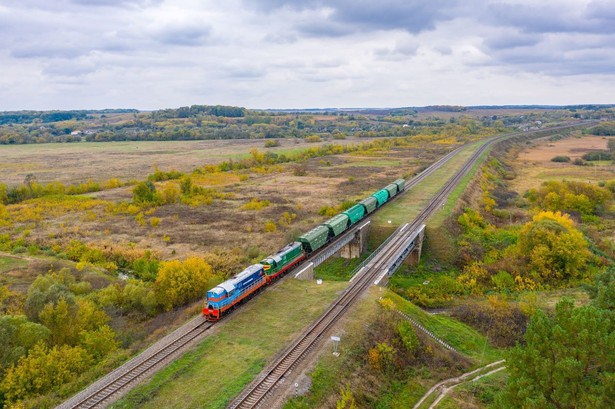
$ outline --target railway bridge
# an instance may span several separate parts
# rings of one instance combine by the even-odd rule
[[[298,272],[293,275],[296,279],[310,280],[314,278],[314,269],[332,256],[339,256],[345,258],[357,258],[365,251],[367,234],[368,228],[372,220],[366,220],[351,232],[333,243],[310,261],[300,268]],[[383,279],[392,275],[407,258],[411,264],[416,265],[420,260],[425,231],[425,225],[421,225],[411,233],[409,237],[397,256],[392,261],[389,270],[380,278],[376,284],[380,284]],[[366,266],[376,252],[374,252],[354,271],[353,275]],[[400,227],[401,232],[411,226],[407,223]],[[382,245],[386,244],[389,240],[388,238]],[[386,284],[385,280],[382,284]]]

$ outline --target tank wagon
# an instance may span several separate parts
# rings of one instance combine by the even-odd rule
[[[252,265],[233,277],[221,283],[207,292],[203,314],[208,321],[217,321],[227,312],[256,293],[265,286],[273,282],[312,253],[320,249],[360,221],[385,204],[405,189],[405,179],[397,179],[392,183],[374,193],[343,212],[335,216],[297,238],[295,242],[289,244],[274,254],[263,259],[260,263]]]

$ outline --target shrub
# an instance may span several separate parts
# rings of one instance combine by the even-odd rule
[[[260,201],[259,200],[258,198],[253,198],[251,201],[243,205],[242,208],[244,210],[254,210],[256,211],[261,210],[270,205],[270,203],[268,200],[264,200]]]
[[[321,142],[322,139],[317,135],[310,135],[305,138],[305,141],[308,143],[314,143]]]
[[[576,158],[572,163],[575,165],[580,166],[586,166],[587,164],[584,160],[580,158]]]
[[[277,229],[277,227],[274,221],[270,220],[266,222],[264,226],[264,231],[267,232],[275,232]]]
[[[551,159],[552,162],[570,162],[571,160],[571,158],[567,156],[556,156]]]
[[[611,159],[611,155],[609,151],[593,151],[587,153],[582,156],[582,159],[586,161],[594,161],[609,160]]]
[[[266,140],[264,146],[265,148],[276,147],[280,146],[280,144],[279,140],[275,139],[270,139],[272,140]]]

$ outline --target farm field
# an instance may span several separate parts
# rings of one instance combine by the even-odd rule
[[[22,183],[27,174],[35,174],[38,181],[44,183],[56,181],[68,184],[80,183],[89,178],[99,182],[114,178],[123,180],[142,179],[152,172],[155,165],[164,170],[176,169],[180,171],[188,172],[199,166],[220,162],[227,159],[238,159],[249,156],[250,149],[264,150],[265,139],[242,139],[237,140],[165,141],[103,142],[52,143],[19,145],[0,145],[0,166],[1,182],[10,185]],[[304,149],[323,145],[328,142],[306,143],[302,140],[281,138],[279,147],[266,148],[266,152],[289,153]],[[342,145],[368,141],[373,138],[349,138],[333,142]]]
[[[539,186],[545,181],[566,179],[570,180],[599,182],[615,178],[615,165],[610,161],[602,161],[598,163],[589,162],[588,166],[576,166],[571,163],[555,163],[550,160],[556,156],[567,156],[574,160],[587,153],[600,150],[604,151],[607,147],[607,138],[603,137],[582,135],[577,132],[576,136],[554,141],[543,139],[536,141],[533,145],[521,150],[515,164],[518,175],[512,182],[511,186],[520,193]]]

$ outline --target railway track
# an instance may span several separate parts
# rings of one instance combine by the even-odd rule
[[[409,236],[418,228],[443,204],[450,193],[470,170],[483,153],[495,143],[520,134],[514,133],[494,138],[480,147],[469,159],[464,165],[443,187],[422,210],[413,222],[402,225],[375,251],[376,255],[359,272],[360,276],[351,283],[338,299],[271,364],[264,370],[262,374],[245,389],[231,404],[228,408],[237,409],[257,408],[263,406],[287,374],[304,358],[310,353],[327,332],[344,314],[377,277],[388,270],[391,258],[399,253],[407,243]],[[564,126],[557,129],[566,129],[570,126]],[[445,155],[441,160],[448,160]]]
[[[55,408],[57,409],[96,408],[104,407],[120,397],[140,381],[178,356],[193,341],[208,330],[214,324],[205,321],[201,316],[197,316],[172,333],[163,338],[137,356],[95,382]],[[416,176],[406,184],[406,189],[415,185],[430,175],[458,153],[461,148],[457,148],[441,158]],[[353,229],[344,234],[354,234]],[[314,253],[312,257],[316,256],[320,253]]]
[[[320,337],[338,320],[354,301],[369,285],[386,264],[386,260],[402,246],[408,234],[416,229],[444,200],[450,191],[471,167],[470,162],[474,162],[486,148],[496,141],[521,134],[520,133],[502,135],[483,145],[472,157],[460,172],[453,178],[447,184],[421,213],[414,222],[400,227],[385,244],[385,248],[377,250],[378,256],[370,259],[363,274],[355,280],[342,295],[305,334],[298,342],[286,350],[278,366],[271,369],[258,385],[253,388],[254,392],[247,393],[245,399],[231,407],[255,407],[247,402],[262,402],[264,397],[273,389],[278,381],[311,350]],[[180,355],[196,340],[207,332],[213,324],[205,321],[201,316],[197,316],[138,355],[58,406],[57,409],[89,408],[104,407],[120,397],[139,382]],[[422,172],[406,183],[406,189],[413,187],[438,169],[460,151],[461,147],[452,151],[431,165]],[[569,127],[550,128],[550,131]],[[262,398],[251,398],[260,394]]]
[[[205,333],[212,325],[201,316],[197,316],[170,334],[160,340],[129,361],[57,407],[57,409],[82,408],[93,408],[102,407],[109,403],[108,400],[117,398],[127,391],[127,387],[147,376],[177,357],[195,340]]]

